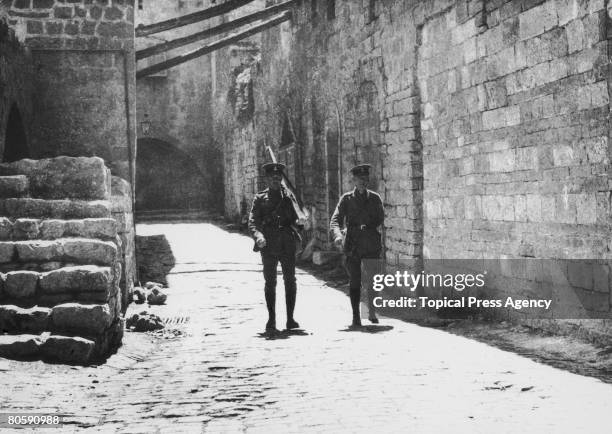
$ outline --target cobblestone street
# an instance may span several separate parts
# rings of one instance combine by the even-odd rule
[[[166,234],[177,262],[169,277],[168,304],[147,309],[166,319],[169,328],[179,331],[158,336],[127,332],[121,348],[103,366],[77,367],[0,359],[1,412],[67,414],[62,432],[83,431],[146,433],[157,432],[268,433],[343,432],[524,432],[533,433],[607,432],[612,412],[612,387],[595,379],[575,375],[448,333],[382,317],[380,325],[348,332],[350,318],[348,297],[305,272],[298,272],[298,297],[296,316],[304,330],[271,340],[262,335],[266,319],[259,256],[251,251],[252,240],[206,223],[142,224],[136,228],[139,235]],[[278,325],[284,324],[284,302],[282,282],[279,278]],[[131,306],[129,313],[144,310],[147,305]]]

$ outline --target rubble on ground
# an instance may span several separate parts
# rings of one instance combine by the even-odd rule
[[[151,305],[160,305],[165,304],[166,298],[167,300],[167,295],[161,291],[162,290],[158,287],[153,287],[147,296],[147,302]]]
[[[167,299],[167,295],[162,291],[163,287],[160,283],[152,282],[148,282],[142,287],[138,287],[134,288],[133,293],[133,299],[134,303],[138,304],[142,304],[146,301],[151,305],[164,305]]]
[[[164,328],[164,324],[161,318],[157,315],[151,314],[146,311],[141,312],[133,315],[126,320],[126,325],[127,329],[137,332],[145,332],[163,329]]]

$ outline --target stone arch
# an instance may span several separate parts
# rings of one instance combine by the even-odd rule
[[[139,138],[136,165],[136,211],[171,209],[205,209],[206,185],[204,176],[192,157],[175,146],[163,140],[152,138]]]
[[[30,157],[29,147],[28,146],[26,133],[21,114],[16,104],[14,103],[9,112],[6,128],[2,161],[7,162],[11,162]]]

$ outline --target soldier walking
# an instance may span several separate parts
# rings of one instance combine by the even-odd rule
[[[248,225],[249,230],[255,242],[254,251],[260,251],[263,264],[263,271],[265,282],[265,298],[269,317],[266,326],[266,332],[277,332],[275,310],[277,275],[277,266],[280,261],[284,281],[287,317],[286,328],[291,329],[299,328],[299,324],[293,318],[297,292],[295,273],[295,266],[296,244],[300,237],[294,227],[298,218],[291,201],[281,183],[285,165],[278,163],[269,163],[262,166],[266,176],[267,189],[255,195],[249,216]]]
[[[355,187],[353,191],[345,193],[341,198],[330,221],[330,229],[332,233],[335,245],[342,248],[346,256],[346,264],[349,275],[350,297],[353,316],[352,327],[361,326],[360,311],[360,303],[362,264],[362,259],[379,259],[382,249],[381,235],[377,228],[384,223],[384,210],[381,198],[377,193],[366,188],[368,187],[371,164],[361,164],[352,168],[353,182]],[[373,295],[370,283],[368,287],[368,300],[369,320],[373,323],[378,323],[373,304]]]

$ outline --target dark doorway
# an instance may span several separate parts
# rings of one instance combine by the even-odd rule
[[[147,138],[140,138],[138,142],[136,177],[136,210],[140,211],[177,209],[184,210],[190,209],[197,210],[204,208],[204,199],[208,194],[202,173],[189,155],[179,150],[172,145],[162,140]]]
[[[16,105],[14,103],[9,114],[6,132],[3,159],[4,162],[11,162],[30,157],[28,149],[25,131],[20,113]]]

